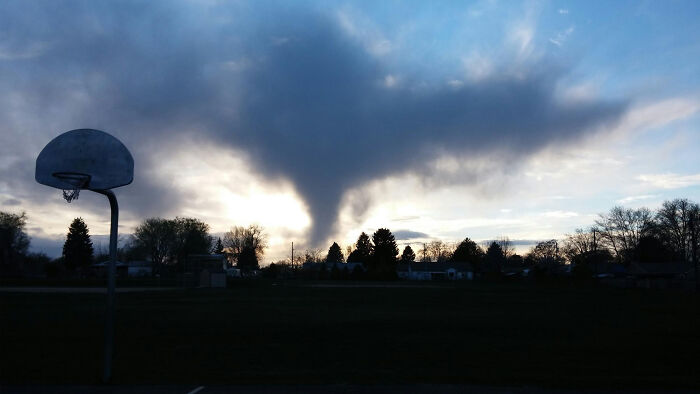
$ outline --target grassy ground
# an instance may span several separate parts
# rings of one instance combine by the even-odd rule
[[[120,294],[118,298],[114,379],[118,383],[142,384],[337,383],[459,383],[521,386],[627,388],[700,388],[700,297],[687,293],[504,284],[468,284],[438,288],[316,288],[298,286],[300,282],[277,283],[261,281],[220,290],[176,290],[169,292]],[[0,383],[96,383],[100,375],[104,295],[0,293]]]

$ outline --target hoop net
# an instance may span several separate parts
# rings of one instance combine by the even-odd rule
[[[63,197],[70,204],[73,200],[77,200],[81,189],[86,187],[89,183],[90,179],[90,175],[78,173],[59,172],[52,175],[57,178],[58,178],[69,187],[64,189],[62,189]]]

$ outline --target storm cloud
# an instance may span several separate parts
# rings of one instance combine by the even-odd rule
[[[317,245],[331,236],[346,192],[367,182],[400,173],[421,173],[438,157],[487,157],[505,165],[553,144],[569,143],[590,132],[618,121],[627,103],[587,99],[569,103],[557,96],[557,83],[567,76],[567,69],[542,57],[516,73],[502,72],[476,80],[464,78],[454,83],[456,71],[443,71],[445,78],[429,78],[410,68],[367,51],[366,45],[344,31],[330,13],[297,9],[274,3],[198,7],[189,3],[121,2],[117,3],[51,2],[41,3],[7,2],[0,6],[0,84],[5,105],[0,111],[2,133],[26,140],[28,147],[18,152],[7,146],[0,148],[8,158],[26,162],[50,138],[71,128],[93,127],[115,134],[132,150],[137,167],[135,181],[122,206],[135,215],[173,214],[188,201],[186,196],[174,195],[167,187],[176,174],[153,173],[153,152],[178,135],[192,134],[244,154],[264,177],[289,179],[305,202],[313,219],[310,242]]]

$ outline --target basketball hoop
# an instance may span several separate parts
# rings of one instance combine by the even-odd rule
[[[62,190],[64,199],[69,203],[78,198],[82,188],[107,196],[110,206],[111,216],[109,249],[110,257],[107,273],[107,307],[105,324],[103,382],[107,383],[111,381],[114,340],[114,326],[118,222],[119,210],[116,197],[112,189],[130,184],[133,180],[134,161],[128,150],[120,141],[110,134],[95,129],[76,129],[61,134],[48,143],[40,153],[36,161],[35,179],[39,183]]]
[[[63,198],[69,203],[78,199],[80,190],[87,187],[92,176],[86,174],[69,172],[57,172],[52,174],[55,177],[62,181],[68,187],[62,188]]]

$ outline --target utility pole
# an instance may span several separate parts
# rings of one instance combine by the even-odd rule
[[[294,267],[295,262],[294,261],[294,245],[292,240],[291,245],[291,262],[290,266]]]
[[[593,251],[597,251],[596,234],[596,228],[594,228],[592,229],[593,235]]]
[[[699,224],[695,222],[700,216],[700,212],[696,212],[694,213],[691,211],[690,223],[689,224],[691,236],[691,246],[692,262],[694,266],[695,285],[695,289],[696,293],[700,293],[700,279],[698,273],[698,261],[697,256],[698,252],[697,250],[698,240],[697,240]]]

